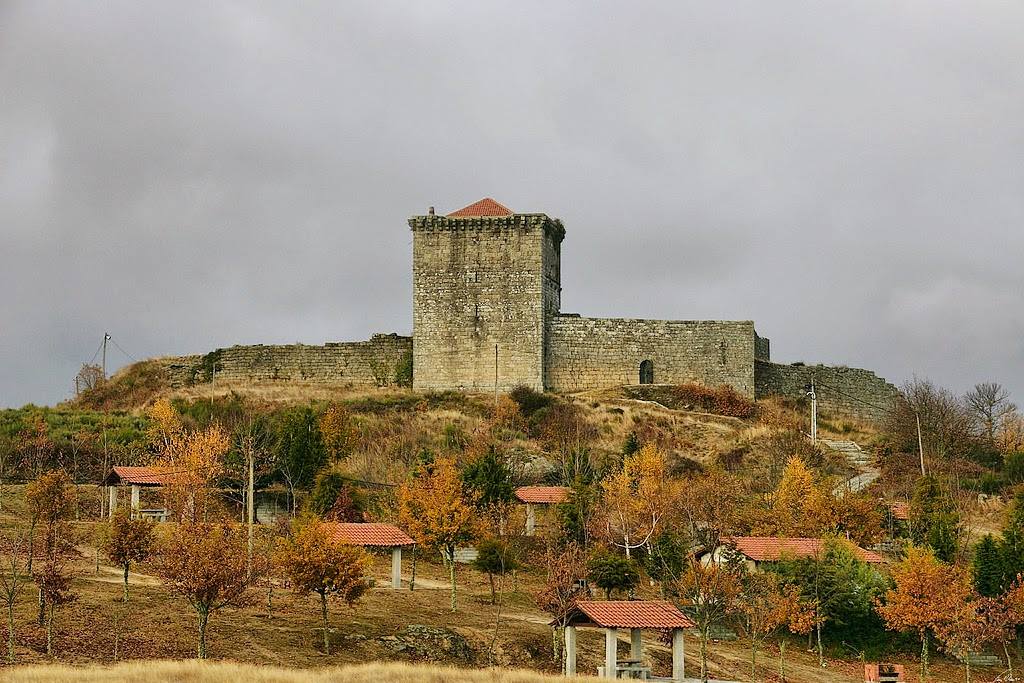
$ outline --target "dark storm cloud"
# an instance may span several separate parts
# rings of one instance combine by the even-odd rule
[[[133,356],[197,352],[232,343],[360,339],[375,331],[410,332],[410,237],[404,218],[434,205],[445,212],[489,194],[517,210],[544,211],[567,221],[563,260],[564,309],[585,314],[685,318],[754,318],[780,360],[826,361],[874,368],[895,382],[919,374],[961,391],[977,380],[1000,379],[1024,400],[1024,230],[1024,40],[1024,8],[1018,3],[865,2],[633,3],[32,3],[0,4],[0,325],[0,405],[59,401],[106,329]]]

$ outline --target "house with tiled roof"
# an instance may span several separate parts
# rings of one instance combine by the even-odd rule
[[[538,511],[542,522],[546,521],[551,507],[565,502],[569,499],[570,488],[563,486],[523,486],[515,489],[515,496],[517,500],[525,505],[526,513],[526,522],[525,531],[527,536],[535,535],[538,523]]]
[[[802,537],[763,537],[735,536],[722,538],[719,547],[704,556],[704,561],[722,564],[732,561],[742,561],[750,571],[755,571],[766,565],[785,560],[804,559],[818,557],[825,551],[827,539]],[[876,565],[883,564],[886,560],[879,554],[850,543],[854,554],[865,563]]]

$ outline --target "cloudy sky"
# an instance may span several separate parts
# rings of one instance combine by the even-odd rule
[[[917,374],[960,391],[981,380],[1000,380],[1024,403],[1024,6],[1015,1],[538,2],[60,2],[3,0],[0,17],[0,405],[56,402],[69,396],[75,371],[93,356],[105,330],[133,357],[205,351],[237,343],[363,339],[375,331],[411,332],[410,238],[406,218],[433,205],[445,213],[488,195],[519,211],[542,211],[565,220],[563,310],[597,316],[754,319],[779,361],[820,361],[872,368],[897,384]],[[129,359],[112,347],[111,367]]]

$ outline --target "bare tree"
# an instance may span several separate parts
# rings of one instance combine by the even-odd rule
[[[24,535],[8,535],[0,537],[5,552],[3,562],[0,566],[0,594],[6,607],[8,624],[8,662],[15,662],[15,628],[14,609],[20,588],[29,581],[26,559],[27,542]]]
[[[1017,407],[1010,400],[1008,391],[998,383],[994,382],[977,383],[974,388],[965,395],[965,402],[981,436],[990,447],[995,444],[998,433],[1006,419],[1016,412]]]
[[[920,419],[921,436],[926,457],[945,458],[962,455],[971,449],[972,444],[976,442],[971,415],[963,401],[946,389],[937,386],[930,381],[916,378],[902,386],[901,394],[889,416],[888,431],[895,441],[895,446],[903,452],[913,453],[918,450],[917,418]]]

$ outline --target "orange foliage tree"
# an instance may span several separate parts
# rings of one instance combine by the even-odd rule
[[[799,592],[794,586],[784,587],[776,575],[771,573],[750,573],[741,577],[741,589],[735,601],[736,612],[739,624],[749,643],[751,656],[750,664],[751,680],[755,680],[756,674],[757,653],[766,639],[782,627],[799,622],[807,611],[800,598]]]
[[[688,614],[695,623],[699,640],[700,670],[701,681],[706,682],[708,678],[707,660],[708,656],[707,647],[712,626],[721,623],[738,611],[737,602],[742,590],[740,574],[742,568],[729,565],[703,564],[699,560],[691,559],[682,575],[675,583],[674,590],[688,607]]]
[[[894,587],[886,592],[881,603],[876,608],[889,629],[916,632],[922,640],[921,663],[921,679],[928,679],[929,642],[937,633],[949,627],[950,623],[969,601],[972,592],[968,576],[962,569],[945,564],[938,560],[930,549],[910,546],[905,559],[892,568]]]
[[[324,446],[331,458],[337,460],[347,456],[351,450],[356,436],[353,429],[349,412],[342,404],[332,404],[324,411],[319,420],[319,426]]]
[[[602,481],[604,511],[608,539],[611,544],[624,549],[627,558],[631,557],[631,550],[646,546],[662,526],[676,496],[678,488],[675,481],[668,476],[667,465],[664,454],[654,444],[647,444],[636,453],[624,458],[621,470]]]
[[[755,533],[769,535],[814,536],[818,534],[828,510],[828,499],[815,482],[811,471],[801,458],[793,456],[788,462],[777,488],[768,498],[768,513],[755,529]]]
[[[293,535],[283,540],[277,555],[277,562],[297,593],[307,595],[314,593],[319,596],[323,629],[324,654],[330,653],[328,602],[330,598],[341,600],[351,607],[370,588],[366,578],[370,563],[368,555],[361,548],[343,544],[333,539],[327,526],[316,517],[301,521]]]
[[[546,580],[536,597],[536,604],[542,610],[552,615],[557,626],[552,632],[553,658],[560,661],[560,628],[564,627],[568,614],[578,599],[587,595],[585,580],[587,576],[586,560],[588,555],[576,544],[569,544],[559,552],[550,546],[545,555]]]
[[[250,568],[247,555],[247,536],[244,529],[225,524],[211,524],[186,521],[177,526],[171,534],[159,545],[158,575],[171,591],[185,598],[197,613],[198,621],[197,657],[204,660],[207,655],[207,626],[211,614],[225,607],[242,605],[248,601],[249,589],[263,573],[265,567],[255,562]]]
[[[464,490],[459,471],[453,458],[439,458],[410,481],[400,486],[397,493],[400,522],[420,546],[439,549],[448,567],[451,591],[451,611],[457,610],[457,592],[455,551],[458,546],[472,541],[479,533],[479,523],[476,517],[472,498]]]
[[[158,461],[159,466],[170,473],[169,482],[164,488],[171,508],[177,511],[180,519],[192,522],[205,521],[210,511],[210,504],[215,499],[211,483],[224,472],[223,457],[231,449],[231,438],[227,431],[215,423],[202,431],[181,431],[174,435],[162,451]]]
[[[133,520],[127,508],[117,510],[104,536],[102,550],[112,563],[122,568],[124,585],[123,602],[127,604],[129,597],[129,571],[132,564],[144,561],[150,555],[154,542],[154,522],[140,517]]]

